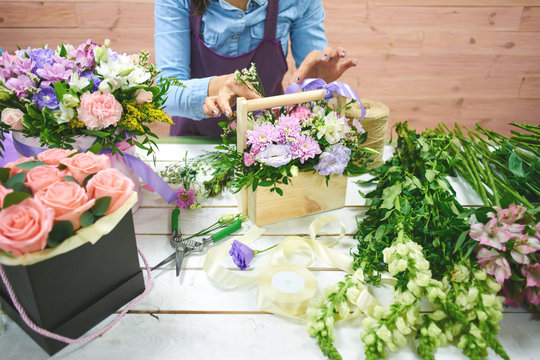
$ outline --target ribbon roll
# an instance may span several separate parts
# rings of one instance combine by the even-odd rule
[[[348,85],[344,83],[336,81],[327,84],[323,79],[317,78],[307,78],[300,84],[293,83],[285,90],[285,94],[296,93],[301,91],[305,91],[321,89],[325,89],[326,91],[325,99],[329,99],[333,97],[332,92],[340,95],[345,97],[354,99],[360,103],[361,109],[361,119],[365,118],[366,112],[365,108],[363,105],[355,91]]]

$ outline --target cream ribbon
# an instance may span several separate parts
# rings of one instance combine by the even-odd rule
[[[316,279],[307,268],[318,258],[326,263],[349,273],[352,273],[352,258],[335,250],[330,248],[340,240],[345,235],[345,228],[334,215],[322,215],[315,219],[310,225],[308,237],[292,236],[286,238],[266,256],[254,269],[240,273],[236,270],[230,270],[219,263],[223,258],[228,257],[232,241],[213,248],[208,251],[203,267],[208,277],[221,287],[231,289],[254,284],[258,281],[257,304],[260,310],[288,317],[302,317],[306,310],[309,302],[315,295],[318,287]],[[304,287],[298,291],[290,293],[284,292],[274,286],[272,279],[281,272],[292,272],[301,278],[304,283]],[[256,240],[264,233],[265,229],[253,226],[238,240],[247,246]],[[332,222],[336,222],[341,226],[338,237],[326,236],[317,236],[321,229]],[[372,309],[376,302],[366,288],[359,297],[357,303],[361,304],[361,309]]]
[[[91,226],[81,228],[74,235],[67,239],[59,245],[53,248],[47,249],[17,257],[13,257],[4,253],[0,253],[0,264],[12,266],[21,265],[31,265],[48,259],[68,252],[88,242],[94,244],[105,235],[112,231],[124,216],[133,206],[137,201],[138,196],[136,192],[133,192],[123,205],[112,213],[99,219]]]

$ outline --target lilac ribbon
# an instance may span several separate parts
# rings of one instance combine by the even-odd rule
[[[12,138],[11,132],[7,132],[9,133],[5,133],[5,139],[2,143],[4,150],[0,150],[1,153],[0,158],[0,167],[2,167],[6,164],[10,162],[16,161],[18,158],[17,152],[14,146]]]
[[[138,175],[141,179],[161,196],[167,203],[171,203],[177,200],[178,196],[174,190],[158,175],[144,162],[135,156],[124,152],[120,159]],[[13,139],[14,146],[18,153],[26,157],[33,157],[47,149],[30,146]],[[112,152],[109,150],[100,151],[100,154],[104,154],[112,157]],[[121,145],[126,142],[121,142],[120,145],[124,151],[127,149]],[[115,154],[116,157],[121,155]]]
[[[323,79],[317,78],[310,78],[306,79],[300,84],[293,83],[285,90],[285,94],[296,93],[302,91],[307,91],[311,90],[324,89],[326,90],[325,99],[329,99],[333,97],[332,93],[335,93],[345,97],[354,99],[360,103],[361,109],[361,118],[360,120],[364,118],[366,114],[366,111],[363,105],[355,91],[348,85],[344,83],[336,81],[327,84]]]

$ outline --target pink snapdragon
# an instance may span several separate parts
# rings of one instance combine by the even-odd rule
[[[478,241],[482,244],[488,246],[501,250],[505,251],[505,247],[503,244],[507,242],[512,238],[512,234],[506,229],[506,226],[499,226],[497,219],[495,218],[489,220],[485,225],[480,223],[475,224],[471,225],[471,229],[469,235],[472,239]]]
[[[499,252],[495,250],[490,250],[483,248],[477,253],[478,261],[481,267],[485,269],[486,273],[494,276],[497,282],[501,284],[507,279],[511,276],[511,270],[508,261],[504,258],[504,254]]]

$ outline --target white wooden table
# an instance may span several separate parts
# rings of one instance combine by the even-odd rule
[[[174,263],[154,273],[154,281],[149,295],[119,323],[101,337],[83,345],[70,345],[51,358],[58,359],[236,359],[324,359],[314,339],[309,336],[302,321],[287,319],[259,311],[256,305],[256,289],[252,287],[229,291],[218,289],[207,277],[202,268],[205,255],[195,255],[185,258],[180,278],[175,278]],[[172,252],[169,244],[171,207],[155,194],[143,191],[142,205],[134,216],[138,245],[153,266]],[[512,359],[540,359],[540,327],[539,316],[522,309],[506,309],[498,337]],[[8,318],[2,315],[5,329],[0,338],[0,360],[48,359],[48,355]],[[183,234],[192,234],[215,221],[223,214],[237,212],[235,197],[228,195],[205,202],[202,209],[181,212],[180,224]],[[329,212],[338,217],[346,227],[347,236],[335,248],[345,253],[356,244],[352,237],[356,229],[355,217],[362,215],[366,209],[355,185],[350,180],[345,208]],[[363,345],[360,339],[361,328],[359,319],[351,322],[336,325],[336,346],[345,359],[364,359]],[[309,225],[316,215],[266,226],[267,232],[253,244],[253,248],[262,249],[279,242],[288,235],[307,233]],[[167,165],[181,160],[188,149],[190,157],[213,147],[209,145],[193,145],[161,144],[157,156],[156,168],[162,169]],[[318,280],[319,290],[342,279],[345,273],[316,262],[310,269]],[[456,346],[445,346],[436,353],[436,359],[466,359]],[[471,205],[479,203],[469,189],[456,185],[461,204]],[[390,354],[389,359],[418,359],[409,347]],[[389,301],[390,292],[385,289],[375,292],[380,302]],[[114,317],[110,317],[88,333],[101,328]],[[237,235],[245,232],[251,224],[248,220]],[[489,359],[498,359],[496,355],[490,350]],[[230,260],[229,267],[234,270],[234,264]]]

